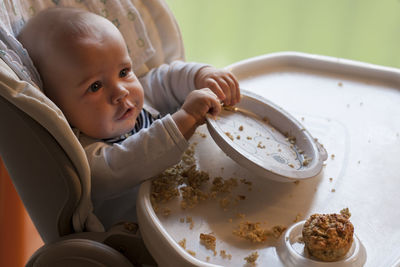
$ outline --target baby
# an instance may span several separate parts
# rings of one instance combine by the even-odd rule
[[[240,93],[237,80],[231,73],[198,63],[187,63],[178,61],[154,69],[139,80],[134,73],[125,42],[119,30],[108,20],[100,16],[82,10],[67,8],[54,8],[43,11],[29,21],[18,36],[19,40],[27,50],[42,79],[44,92],[63,112],[85,150],[90,166],[92,178],[92,197],[95,213],[107,228],[120,220],[136,220],[135,206],[136,190],[141,182],[156,175],[179,161],[188,144],[187,140],[191,137],[198,126],[204,123],[207,114],[216,115],[221,111],[221,101],[226,105],[234,105],[240,100]],[[162,117],[151,108],[143,108],[145,95],[155,108],[167,115]]]

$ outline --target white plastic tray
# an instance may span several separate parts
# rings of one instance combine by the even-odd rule
[[[246,195],[247,199],[223,212],[218,204],[211,201],[202,204],[191,210],[182,211],[178,206],[178,201],[167,203],[173,212],[167,217],[155,214],[149,200],[150,182],[145,182],[140,189],[138,200],[138,215],[142,234],[148,248],[161,266],[245,266],[243,258],[255,250],[259,252],[258,266],[284,266],[277,253],[278,241],[272,241],[259,245],[240,240],[232,235],[232,231],[242,219],[237,217],[237,213],[246,214],[245,220],[266,222],[269,227],[280,223],[289,227],[295,224],[295,219],[305,219],[313,213],[334,213],[348,206],[352,214],[351,218],[357,238],[366,250],[366,266],[397,266],[400,258],[400,193],[400,166],[398,156],[400,152],[400,74],[400,70],[346,60],[298,53],[278,53],[245,60],[229,67],[239,78],[241,87],[260,95],[278,105],[296,117],[326,149],[329,156],[323,171],[315,177],[296,183],[280,183],[255,177],[224,154],[208,135],[205,139],[196,134],[192,140],[198,142],[196,154],[200,168],[209,172],[212,177],[219,176],[244,178],[252,182],[252,192],[244,184],[237,189],[237,193]],[[223,249],[232,256],[231,261],[214,255],[199,244],[199,233],[214,233],[217,239],[217,251]],[[185,237],[187,241],[187,248],[196,252],[196,258],[191,256],[176,243]],[[185,216],[192,216],[195,226],[190,230],[188,224],[178,221]],[[198,130],[207,134],[207,127],[203,126]]]

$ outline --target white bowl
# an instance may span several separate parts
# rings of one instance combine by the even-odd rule
[[[215,142],[227,155],[241,165],[260,177],[264,177],[270,179],[281,182],[287,182],[309,178],[313,177],[320,173],[323,166],[323,161],[327,160],[327,154],[325,150],[297,120],[290,114],[270,101],[260,96],[242,89],[242,94],[241,101],[231,110],[223,110],[217,118],[207,117],[207,123],[208,129]],[[295,138],[295,146],[290,141],[287,136]],[[304,155],[308,158],[306,165]]]

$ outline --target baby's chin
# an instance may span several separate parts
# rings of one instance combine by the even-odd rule
[[[101,139],[106,139],[119,137],[128,133],[134,129],[135,125],[136,119],[134,121],[130,123],[126,122],[124,126],[119,128],[119,129],[112,131],[107,135],[108,137]]]
[[[95,132],[91,131],[85,131],[84,129],[80,129],[80,131],[90,138],[102,140],[110,139],[119,137],[128,133],[134,128],[135,124],[134,123],[130,126],[131,125],[126,125],[128,126],[117,129],[113,129],[100,131]]]
[[[83,124],[81,128],[77,127],[82,133],[89,137],[102,140],[116,138],[126,134],[130,132],[135,127],[136,121],[136,116],[132,116],[132,117],[126,120],[118,122],[113,121],[106,123],[96,125],[96,127],[91,127],[87,124]]]

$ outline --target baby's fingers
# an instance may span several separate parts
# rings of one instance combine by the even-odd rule
[[[219,87],[218,81],[212,78],[208,78],[210,79],[207,79],[207,88],[208,88],[222,101],[224,101],[226,98],[226,96],[224,92],[220,86]]]
[[[236,90],[234,89],[235,85],[234,82],[228,77],[222,76],[220,77],[216,77],[212,79],[213,80],[207,83],[209,89],[214,92],[223,103],[228,106],[230,105],[234,105],[236,102]]]
[[[234,101],[232,101],[233,97],[231,87],[232,82],[230,80],[223,77],[221,77],[216,79],[217,83],[217,87],[216,90],[220,91],[223,93],[224,97],[222,100],[223,100],[224,104],[229,106],[234,104]]]
[[[221,111],[221,105],[219,101],[217,100],[219,99],[213,98],[215,99],[211,99],[211,105],[209,111],[207,112],[213,116],[217,116]]]
[[[231,105],[234,105],[240,101],[240,91],[239,84],[237,80],[233,74],[229,73],[225,76],[225,80],[229,85],[229,89],[231,93],[231,102],[230,100]]]
[[[208,109],[207,113],[208,113],[214,116],[218,115],[221,111],[221,105],[219,100],[216,94],[209,88],[205,88],[200,90],[203,91],[205,93],[207,101]]]
[[[238,86],[234,79],[229,76],[225,76],[224,79],[225,83],[227,86],[223,88],[223,90],[225,93],[227,100],[226,98],[225,104],[228,105],[235,105],[240,99],[240,91]]]

